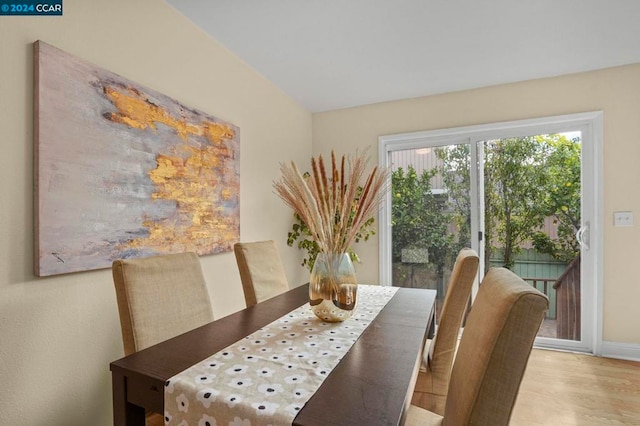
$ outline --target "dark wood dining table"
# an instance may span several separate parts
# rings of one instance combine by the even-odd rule
[[[436,290],[400,288],[326,379],[295,418],[293,425],[403,425],[405,414],[410,402],[420,363],[420,355],[427,336],[432,332]],[[308,302],[308,285],[302,285],[280,295],[118,360],[111,363],[114,425],[145,425],[145,410],[164,413],[164,383],[168,379]]]

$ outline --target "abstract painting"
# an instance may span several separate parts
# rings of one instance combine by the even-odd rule
[[[238,127],[195,109],[187,107],[169,97],[98,67],[38,40],[35,44],[35,130],[35,271],[38,277],[110,267],[114,259],[192,251],[202,255],[230,251],[239,239],[240,152]]]

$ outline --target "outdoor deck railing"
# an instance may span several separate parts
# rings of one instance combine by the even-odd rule
[[[580,340],[580,330],[581,326],[580,315],[580,294],[581,290],[580,277],[580,267],[581,259],[579,254],[567,267],[564,273],[559,278],[554,279],[523,277],[523,279],[542,292],[550,298],[550,308],[547,314],[546,319],[556,320],[557,338],[571,340]]]
[[[579,254],[567,267],[564,273],[558,278],[552,287],[556,290],[557,300],[557,337],[561,339],[576,340],[581,340],[581,277],[580,273],[581,263],[581,257]]]
[[[523,277],[522,279],[530,284],[538,290],[545,294],[549,298],[550,304],[549,310],[548,310],[546,315],[546,319],[556,319],[557,306],[555,294],[552,294],[551,290],[554,288],[553,286],[556,281],[556,278],[539,278]]]

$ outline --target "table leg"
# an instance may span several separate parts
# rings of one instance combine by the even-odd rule
[[[113,412],[113,418],[114,426],[145,426],[145,412],[144,408],[135,405],[127,402],[127,381],[126,376],[113,372],[112,373]]]

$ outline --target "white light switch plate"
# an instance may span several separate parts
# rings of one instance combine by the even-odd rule
[[[622,212],[614,212],[614,226],[619,227],[629,227],[633,226],[633,213],[629,211],[626,211]]]

